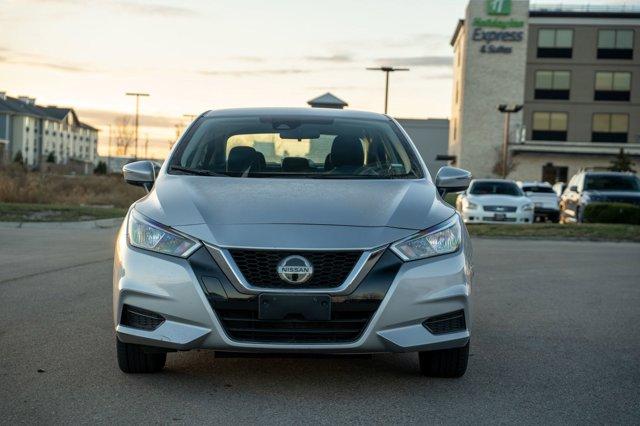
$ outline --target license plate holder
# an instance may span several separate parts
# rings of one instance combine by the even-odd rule
[[[261,320],[283,320],[289,318],[301,317],[309,321],[327,321],[331,319],[331,299],[329,295],[299,295],[259,294],[259,300],[258,318]]]
[[[505,221],[506,219],[506,214],[504,213],[495,213],[494,216],[494,220],[497,221]]]

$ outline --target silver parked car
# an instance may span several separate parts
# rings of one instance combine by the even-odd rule
[[[117,238],[113,274],[113,305],[119,367],[128,374],[161,371],[168,352],[203,348],[222,352],[283,353],[344,353],[417,352],[423,375],[453,377],[463,376],[467,365],[471,324],[470,301],[472,285],[471,242],[459,214],[441,199],[441,192],[466,190],[471,178],[468,171],[447,167],[440,170],[434,183],[411,141],[397,122],[388,116],[363,112],[322,109],[220,109],[200,115],[183,135],[159,171],[149,162],[136,162],[124,166],[124,178],[129,183],[146,187],[151,192],[132,205]]]
[[[550,221],[556,223],[559,221],[559,198],[550,183],[535,181],[526,181],[524,182],[518,182],[518,184],[525,194],[534,204],[534,221]]]

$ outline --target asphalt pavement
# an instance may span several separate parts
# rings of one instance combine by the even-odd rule
[[[555,424],[578,423],[640,423],[640,244],[474,239],[477,278],[470,364],[466,375],[460,379],[430,379],[419,376],[417,358],[414,354],[376,355],[369,359],[355,358],[292,359],[217,358],[209,350],[169,354],[166,370],[158,375],[125,375],[117,368],[111,310],[111,272],[114,229],[69,230],[61,229],[0,229],[0,424],[104,423],[329,424],[356,423],[453,423],[457,424],[500,423]]]

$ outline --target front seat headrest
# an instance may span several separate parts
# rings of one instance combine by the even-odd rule
[[[227,171],[238,172],[244,172],[251,167],[255,171],[259,168],[258,159],[255,149],[247,146],[237,146],[230,150],[227,160]]]
[[[360,167],[363,166],[364,160],[364,152],[361,141],[357,136],[343,135],[338,135],[333,141],[331,149],[331,162],[333,167],[350,166]]]
[[[282,170],[288,172],[293,172],[308,171],[310,167],[310,164],[308,159],[301,157],[287,157],[282,160]]]
[[[256,151],[256,153],[258,161],[259,170],[262,171],[266,170],[266,159],[265,155],[261,152],[260,151]]]
[[[333,164],[331,160],[331,153],[330,153],[326,155],[324,165],[324,169],[325,171],[329,171],[333,169]]]

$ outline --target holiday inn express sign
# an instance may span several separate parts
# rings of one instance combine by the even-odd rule
[[[472,21],[473,27],[471,40],[481,42],[480,53],[499,54],[508,54],[512,53],[512,48],[511,43],[518,43],[524,41],[524,20],[503,19],[511,14],[511,0],[486,0],[486,13],[491,17],[485,18],[477,17]]]

